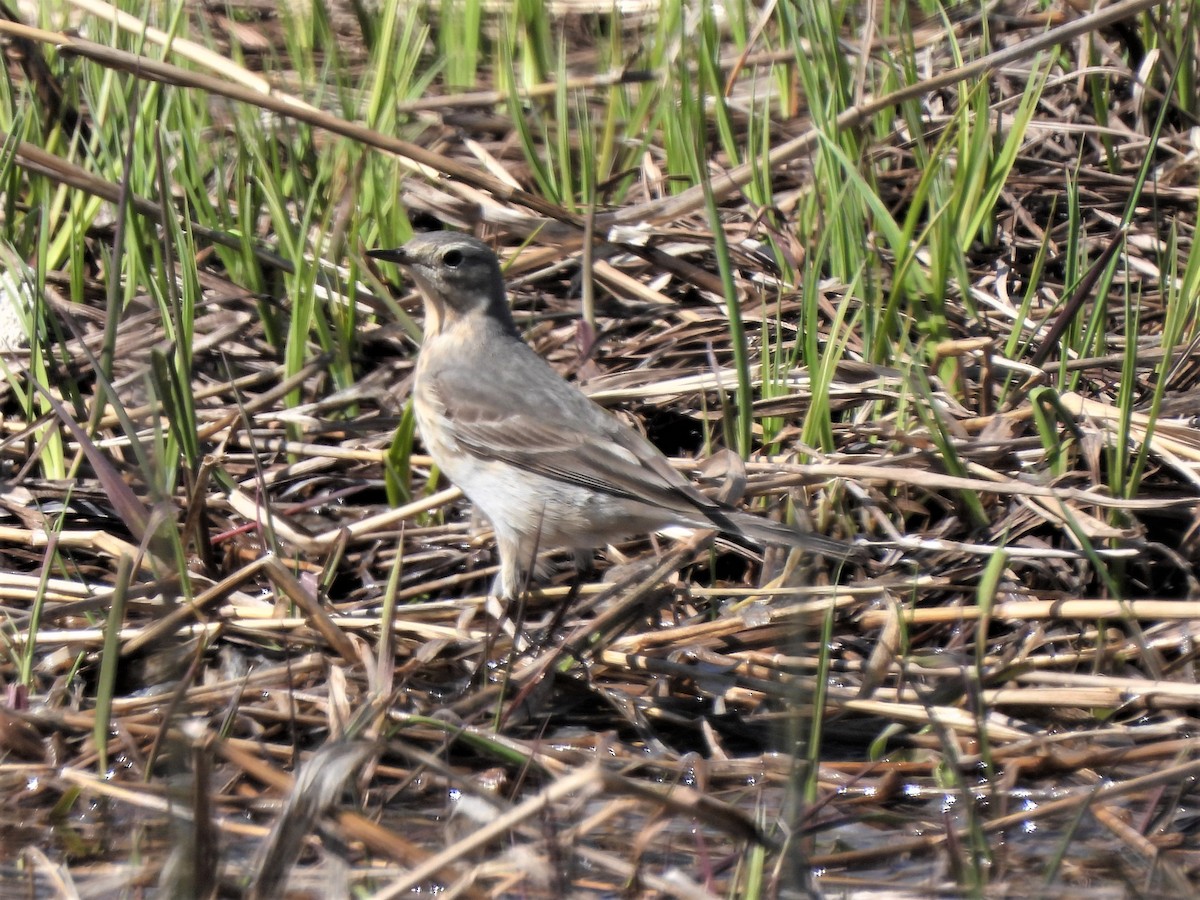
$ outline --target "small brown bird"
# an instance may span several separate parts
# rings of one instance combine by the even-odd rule
[[[513,322],[497,257],[483,241],[460,233],[440,232],[416,236],[400,249],[371,251],[368,256],[407,268],[424,299],[424,338],[416,368],[413,392],[415,416],[424,444],[438,466],[492,522],[502,566],[492,592],[509,600],[519,594],[538,548],[568,547],[579,553],[627,536],[680,526],[716,530],[738,543],[800,547],[844,560],[858,554],[854,546],[729,508],[700,493],[651,443],[563,379],[525,343]]]

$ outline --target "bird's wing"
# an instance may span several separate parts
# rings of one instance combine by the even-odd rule
[[[436,400],[457,447],[479,459],[500,461],[546,477],[623,498],[645,502],[688,517],[708,518],[708,508],[719,514],[721,507],[695,489],[688,480],[675,471],[652,444],[555,375],[555,383],[533,377],[520,387],[486,378],[474,379],[468,388],[455,372],[441,372],[426,378],[423,388]]]

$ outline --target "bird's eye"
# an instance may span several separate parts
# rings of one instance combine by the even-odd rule
[[[457,268],[462,261],[463,257],[462,253],[457,250],[449,250],[443,255],[442,260],[443,264],[451,268]]]

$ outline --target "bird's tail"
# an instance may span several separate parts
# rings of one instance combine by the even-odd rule
[[[722,510],[720,518],[713,517],[723,534],[735,540],[741,539],[760,547],[766,545],[771,546],[794,547],[840,561],[851,561],[863,559],[865,555],[863,548],[848,542],[804,531],[792,525],[776,522],[759,516],[733,511]]]

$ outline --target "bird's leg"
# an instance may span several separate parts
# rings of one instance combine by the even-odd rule
[[[596,570],[594,555],[593,551],[589,548],[575,548],[573,551],[573,562],[579,582],[590,580],[594,577]]]
[[[502,566],[500,571],[495,577],[488,592],[488,597],[500,600],[505,600],[509,599],[508,590],[507,586],[509,582],[507,575]]]
[[[536,537],[532,540],[521,536],[503,535],[497,532],[497,547],[500,558],[500,570],[493,584],[488,607],[500,608],[500,603],[505,604],[502,625],[514,640],[514,648],[519,651],[526,649],[533,641],[524,633],[526,609],[525,601],[530,595],[532,578],[546,576],[546,566],[538,562]]]
[[[525,586],[526,577],[520,562],[523,555],[521,541],[497,532],[496,536],[498,553],[500,558],[500,570],[493,585],[492,594],[506,601],[511,601],[519,595]]]
[[[499,628],[515,640],[517,635],[517,624],[509,615],[512,602],[520,596],[525,579],[517,561],[519,557],[519,544],[497,533],[497,548],[500,559],[500,570],[493,581],[485,605],[487,612],[497,621]]]
[[[572,608],[579,594],[582,582],[591,579],[595,572],[594,554],[590,548],[575,548],[572,552],[573,562],[577,575],[571,582],[567,596],[557,603],[549,620],[539,626],[537,636],[537,646],[544,647],[547,643],[559,630],[568,610]]]

